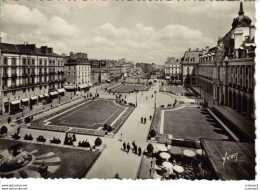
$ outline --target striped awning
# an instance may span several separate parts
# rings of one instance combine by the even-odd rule
[[[35,100],[39,98],[36,96],[34,96],[29,98],[32,100]]]
[[[44,98],[44,95],[39,95],[40,98]]]
[[[53,92],[48,93],[52,96],[58,95],[58,92],[56,91],[54,92]]]
[[[20,101],[27,102],[29,101],[29,98],[25,98]]]
[[[17,104],[21,103],[20,102],[20,100],[16,100],[9,102],[14,105]]]
[[[79,89],[80,88],[82,89],[87,88],[91,86],[87,83],[79,85]]]
[[[49,97],[49,94],[44,94],[45,97]]]
[[[56,90],[59,92],[57,93],[64,93],[65,91],[65,89],[63,88],[61,89]]]
[[[67,90],[71,90],[75,89],[75,86],[65,86],[63,87]]]

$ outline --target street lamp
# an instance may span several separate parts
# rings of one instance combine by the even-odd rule
[[[136,108],[137,106],[137,96],[138,90],[134,89],[134,92],[136,92]]]
[[[155,97],[155,104],[154,108],[156,109],[156,95],[157,91],[156,90],[154,91]]]

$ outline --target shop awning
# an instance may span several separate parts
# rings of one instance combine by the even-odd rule
[[[63,88],[61,89],[56,90],[59,92],[57,93],[64,93],[65,91],[65,89]]]
[[[170,79],[170,76],[166,76],[166,79]]]
[[[40,98],[44,98],[44,95],[39,95]]]
[[[53,92],[48,93],[52,96],[58,95],[58,92],[56,91],[54,92]]]
[[[20,101],[27,102],[29,101],[29,98],[25,98]]]
[[[67,90],[74,90],[75,88],[75,86],[65,86],[64,88]]]
[[[19,104],[20,102],[20,100],[15,100],[10,102],[12,103],[10,104],[16,105],[14,104]]]
[[[44,94],[45,97],[49,97],[49,94]]]
[[[39,98],[36,96],[34,96],[29,98],[32,100],[37,100]]]
[[[87,84],[83,84],[79,85],[79,88],[83,89],[86,88],[90,87],[90,85],[86,83]]]

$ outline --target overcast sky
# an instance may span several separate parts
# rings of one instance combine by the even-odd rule
[[[195,1],[183,1],[179,2],[175,0],[170,2],[166,1],[162,2],[151,1],[117,1],[113,0],[101,1],[85,1],[81,0],[73,1],[57,1],[21,0],[17,2],[13,1],[7,1],[1,4],[2,13],[0,22],[2,41],[6,43],[35,43],[38,47],[44,45],[53,47],[55,52],[69,54],[70,51],[88,53],[88,58],[107,59],[113,59],[126,58],[126,60],[137,62],[153,62],[157,64],[162,64],[166,61],[167,57],[178,57],[183,56],[184,52],[189,48],[202,48],[206,46],[214,47],[219,36],[222,36],[230,30],[233,19],[238,16],[239,6],[239,1],[227,1],[223,2],[207,1],[203,2]],[[247,2],[244,2],[245,15],[248,15],[255,24],[255,1]]]

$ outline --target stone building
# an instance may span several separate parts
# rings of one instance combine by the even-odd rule
[[[83,90],[85,91],[89,89],[92,86],[91,81],[91,70],[90,63],[88,60],[87,54],[83,53],[76,53],[70,52],[70,56],[66,57],[66,61],[64,71],[65,69],[66,82],[65,89],[68,91],[74,91],[78,90],[79,91]]]
[[[187,51],[186,51],[183,57],[181,62],[182,66],[182,74],[183,76],[182,81],[184,86],[187,87],[193,86],[197,86],[197,77],[199,58],[200,54],[202,54],[203,50],[198,48],[193,50],[191,48]]]
[[[181,84],[182,78],[182,69],[181,65],[180,60],[176,59],[173,57],[168,57],[166,62],[165,63],[165,79],[166,79],[173,83],[177,84]]]
[[[248,118],[255,118],[254,111],[254,93],[255,81],[254,77],[255,73],[255,33],[255,26],[251,25],[251,19],[244,14],[242,1],[238,15],[238,17],[234,19],[231,30],[222,38],[218,38],[217,46],[209,49],[201,54],[198,69],[198,84],[210,94],[218,104],[228,106],[240,113]]]
[[[18,44],[0,43],[1,55],[0,73],[1,83],[1,104],[0,113],[10,113],[12,114],[23,110],[28,106],[32,109],[33,105],[45,99],[50,100],[53,98],[57,98],[59,94],[64,94],[64,90],[63,88],[65,79],[64,74],[64,57],[53,52],[53,48],[45,46],[37,48],[35,44]]]

